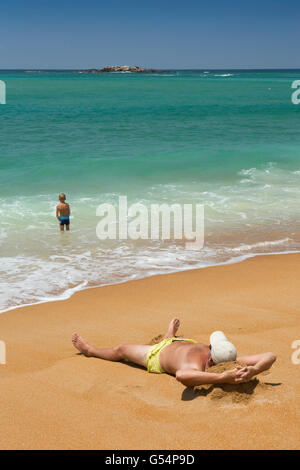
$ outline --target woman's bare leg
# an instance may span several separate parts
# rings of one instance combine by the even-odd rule
[[[168,338],[175,337],[176,334],[179,328],[180,324],[180,320],[176,317],[170,321],[167,333],[165,334],[164,338]]]
[[[130,362],[146,367],[147,354],[151,346],[149,345],[125,344],[121,344],[115,347],[109,348],[96,348],[88,343],[80,336],[76,332],[72,336],[72,342],[75,348],[88,357],[95,357],[107,360],[114,361],[120,361],[124,360]]]
[[[146,361],[148,352],[151,346],[149,345],[125,344],[121,344],[115,347],[107,348],[97,348],[89,344],[80,336],[76,333],[73,333],[72,338],[72,342],[75,348],[88,357],[94,357],[112,361],[120,361],[124,360],[130,362],[146,367]],[[165,338],[175,337],[176,334],[180,325],[180,320],[176,317],[171,320],[168,330],[164,337]]]

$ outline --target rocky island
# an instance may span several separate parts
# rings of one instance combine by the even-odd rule
[[[148,69],[137,66],[129,67],[131,66],[125,65],[115,65],[109,66],[111,65],[106,65],[101,69],[97,69],[79,70],[76,72],[81,73],[161,73],[165,72],[165,71],[154,69]]]

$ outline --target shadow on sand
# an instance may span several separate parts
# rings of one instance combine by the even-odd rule
[[[188,387],[183,391],[181,399],[184,401],[190,401],[198,397],[209,397],[210,399],[215,400],[226,398],[231,398],[231,401],[236,402],[244,402],[249,400],[253,395],[263,393],[271,387],[276,387],[281,385],[281,383],[262,383],[256,378],[255,378],[248,382],[237,384],[228,384],[208,385],[196,387]]]

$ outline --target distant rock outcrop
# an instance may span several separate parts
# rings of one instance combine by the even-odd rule
[[[81,73],[160,73],[164,72],[162,70],[152,69],[148,69],[137,66],[131,67],[127,65],[121,65],[123,66],[115,65],[111,65],[113,66],[106,65],[101,69],[97,69],[79,70],[76,72]]]

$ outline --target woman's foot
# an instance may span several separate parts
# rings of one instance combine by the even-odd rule
[[[72,338],[72,342],[75,348],[77,349],[86,356],[88,356],[88,357],[92,355],[91,352],[92,348],[88,343],[83,340],[83,338],[76,333],[73,333]]]
[[[169,325],[168,330],[164,338],[176,337],[175,336],[179,328],[180,324],[180,320],[176,317],[172,319]]]

